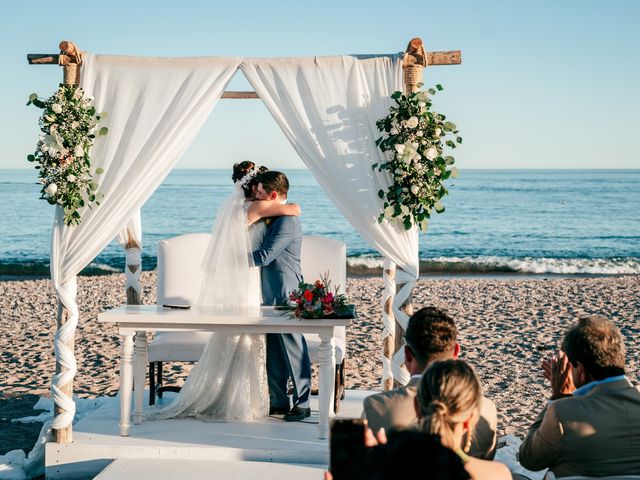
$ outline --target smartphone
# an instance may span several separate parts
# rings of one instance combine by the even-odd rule
[[[365,433],[366,425],[364,419],[337,419],[332,422],[330,434],[330,464],[329,468],[334,480],[363,480],[364,478],[365,440]]]

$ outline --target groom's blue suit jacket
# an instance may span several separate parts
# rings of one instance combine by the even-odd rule
[[[253,252],[253,258],[255,265],[261,267],[263,305],[281,305],[288,302],[289,293],[297,288],[302,279],[300,264],[300,255],[302,240],[302,232],[298,216],[281,216],[274,217],[272,222],[267,228],[261,246]]]

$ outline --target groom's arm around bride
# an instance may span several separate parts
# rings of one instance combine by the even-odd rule
[[[300,253],[302,241],[302,232],[298,216],[276,216],[266,230],[262,243],[252,254],[255,265],[261,268],[262,297],[264,305],[280,305],[288,303],[288,294],[296,288],[302,279],[300,263]],[[284,419],[299,420],[309,415],[308,404],[309,399],[311,370],[306,343],[303,336],[299,334],[267,334],[267,368],[271,411],[275,413],[288,412],[290,408],[288,393],[289,378],[293,384],[293,403],[296,408]],[[288,180],[282,172],[269,171],[259,175],[256,195],[257,199],[286,201],[289,185]]]

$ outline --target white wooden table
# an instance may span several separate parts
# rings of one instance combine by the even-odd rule
[[[121,338],[120,390],[120,436],[128,436],[131,423],[131,404],[132,390],[135,383],[133,424],[141,424],[143,416],[143,398],[148,360],[147,337],[146,332],[169,331],[195,331],[262,334],[271,333],[315,333],[320,336],[321,342],[318,355],[319,393],[319,438],[323,439],[328,438],[329,428],[329,417],[332,413],[331,402],[333,396],[335,373],[335,355],[333,341],[334,327],[350,325],[351,319],[320,319],[300,320],[272,307],[263,307],[250,313],[231,313],[212,308],[196,307],[189,309],[166,308],[154,305],[133,306],[129,305],[115,308],[99,314],[98,321],[117,324]]]

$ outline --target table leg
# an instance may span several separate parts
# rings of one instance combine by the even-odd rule
[[[137,425],[142,424],[143,412],[143,403],[146,380],[146,373],[148,361],[147,338],[146,331],[136,331],[134,346],[134,404],[135,406],[133,418],[133,423]]]
[[[333,415],[333,410],[330,405],[334,395],[335,361],[335,355],[333,341],[333,328],[319,334],[321,342],[319,346],[318,358],[319,376],[319,439],[327,439],[329,435],[329,417]]]
[[[133,382],[132,360],[133,358],[133,341],[134,331],[124,330],[121,333],[121,351],[120,374],[120,411],[121,415],[120,420],[120,436],[129,436],[131,408],[131,398]]]

